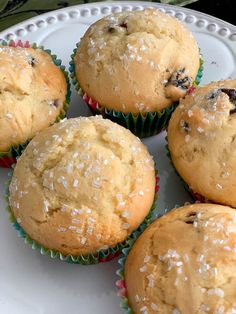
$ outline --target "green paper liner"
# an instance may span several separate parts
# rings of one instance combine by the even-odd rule
[[[159,189],[159,178],[156,170],[156,178],[155,193],[154,200],[149,212],[142,223],[141,223],[137,229],[133,231],[129,237],[122,242],[117,244],[115,247],[109,247],[108,249],[102,250],[97,251],[97,253],[76,256],[72,255],[65,255],[55,250],[46,248],[30,237],[23,229],[12,212],[10,207],[9,200],[9,188],[11,180],[13,174],[13,170],[8,173],[9,179],[7,183],[7,187],[5,197],[7,204],[8,204],[6,209],[9,213],[9,218],[12,226],[17,232],[19,237],[23,238],[25,243],[31,246],[32,249],[37,250],[43,255],[47,255],[54,259],[58,259],[65,262],[84,265],[88,265],[100,263],[109,261],[118,256],[119,256],[122,250],[129,245],[129,241],[134,238],[134,235],[141,234],[152,221],[155,218],[154,211],[156,207],[157,196]]]
[[[132,239],[129,239],[128,244],[127,242],[127,247],[122,250],[122,255],[120,259],[119,257],[118,263],[120,267],[116,272],[119,278],[116,282],[117,291],[117,295],[121,298],[120,306],[123,310],[123,314],[135,314],[129,305],[128,300],[126,286],[125,281],[124,270],[125,262],[129,253],[140,234],[138,233],[134,233]]]
[[[166,129],[167,125],[172,113],[178,105],[178,102],[176,102],[164,109],[154,112],[141,113],[135,114],[131,113],[125,113],[114,110],[109,109],[95,101],[88,95],[84,93],[77,79],[75,71],[75,65],[74,61],[76,53],[79,43],[77,43],[76,47],[73,51],[69,65],[69,70],[72,82],[79,95],[83,97],[83,99],[90,109],[93,114],[101,114],[105,118],[107,118],[125,127],[137,136],[141,138],[151,136],[157,134]],[[202,56],[200,56],[200,66],[196,77],[194,82],[193,82],[192,86],[196,86],[200,83],[203,73],[203,64],[204,62]]]
[[[62,61],[54,54],[53,55],[50,49],[45,49],[44,46],[39,46],[35,43],[31,44],[27,41],[23,42],[20,40],[16,41],[16,42],[12,40],[9,42],[2,40],[0,40],[0,45],[7,46],[27,48],[32,47],[30,48],[37,49],[41,49],[50,55],[55,65],[60,68],[63,73],[66,80],[67,85],[67,89],[66,98],[64,102],[62,111],[60,113],[56,119],[54,123],[58,122],[66,117],[66,114],[69,106],[71,95],[69,76],[67,70],[66,72],[65,67],[66,66],[62,65]],[[6,152],[1,152],[0,150],[0,167],[4,167],[9,168],[15,163],[16,163],[16,158],[20,156],[30,140],[27,141],[18,145],[13,146]]]

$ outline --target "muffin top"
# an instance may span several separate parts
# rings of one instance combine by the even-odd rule
[[[181,177],[185,180],[192,190],[215,202],[224,204],[236,207],[236,170],[235,166],[236,154],[236,84],[236,80],[227,80],[213,83],[196,89],[182,101],[173,114],[168,126],[168,143],[171,156],[174,165]]]
[[[51,127],[37,135],[29,144],[18,161],[14,171],[10,187],[10,204],[12,212],[28,235],[47,248],[54,249],[63,253],[75,255],[93,253],[100,249],[114,246],[126,239],[129,234],[140,225],[148,213],[153,203],[155,191],[155,173],[153,161],[147,150],[140,140],[129,131],[113,122],[97,117],[91,117],[66,120]]]
[[[62,71],[53,62],[52,57],[41,49],[25,48],[18,47],[0,46],[0,139],[0,152],[7,152],[11,146],[16,146],[25,142],[30,139],[39,131],[52,124],[63,109],[63,102],[65,101],[67,89],[66,80]]]
[[[179,208],[158,219],[148,227],[135,243],[129,254],[125,264],[125,279],[129,303],[135,313],[150,314],[154,313],[177,314],[205,314],[209,313],[220,314],[232,314],[236,312],[236,211],[232,208],[219,205],[207,204],[195,204]]]
[[[143,11],[117,13],[104,18],[98,21],[89,28],[81,40],[74,59],[77,78],[83,91],[100,104],[110,109],[114,109],[125,113],[152,112],[165,108],[185,95],[189,86],[196,77],[199,67],[199,52],[197,44],[191,33],[187,30],[183,24],[176,19],[156,9],[147,9]]]

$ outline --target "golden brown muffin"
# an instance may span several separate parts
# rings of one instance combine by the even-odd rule
[[[164,109],[185,95],[188,87],[196,77],[199,67],[199,51],[196,41],[183,24],[176,19],[156,9],[147,9],[143,11],[117,13],[99,20],[90,27],[82,38],[74,60],[76,76],[83,91],[104,107],[126,113],[153,112]]]
[[[131,250],[125,264],[125,279],[128,295],[129,304],[135,313],[148,314],[158,313],[165,314],[231,314],[236,313],[236,211],[232,208],[219,205],[207,204],[195,204],[173,210],[150,225],[138,239]]]
[[[173,114],[168,127],[168,144],[174,166],[180,175],[193,191],[202,195],[206,198],[215,202],[236,207],[236,140],[236,116],[235,112],[236,96],[236,80],[227,80],[213,83],[196,89],[192,94],[181,100],[180,104]]]
[[[102,248],[113,247],[127,238],[133,230],[137,228],[148,214],[154,200],[155,188],[155,174],[153,161],[144,145],[128,130],[110,121],[97,117],[71,119],[57,124],[43,131],[32,140],[17,163],[10,186],[10,206],[13,213],[22,227],[29,236],[47,248],[53,249],[65,254],[78,255],[82,254],[93,253]]]
[[[41,49],[25,48],[18,47],[0,46],[0,139],[0,152],[7,152],[11,146],[17,146],[24,143],[29,140],[38,132],[54,123],[56,119],[63,110],[63,104],[66,98],[67,87],[66,80],[62,71],[53,62],[52,57]]]

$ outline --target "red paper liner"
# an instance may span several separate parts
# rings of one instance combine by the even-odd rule
[[[4,157],[0,157],[0,167],[5,168],[11,168],[13,164],[17,163],[16,162],[16,158],[14,157],[10,157],[6,156]]]

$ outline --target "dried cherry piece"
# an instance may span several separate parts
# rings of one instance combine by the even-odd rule
[[[120,24],[119,25],[119,26],[127,29],[127,24],[128,23],[124,22]]]
[[[214,90],[211,94],[206,97],[206,99],[213,99],[219,96],[220,93],[222,92],[228,95],[230,102],[233,103],[234,107],[231,111],[230,109],[230,114],[232,114],[236,113],[236,91],[235,89],[225,88],[222,88]]]
[[[115,27],[111,26],[109,27],[108,28],[108,32],[110,33],[114,33],[116,31]]]
[[[236,113],[236,90],[234,89],[232,89],[222,88],[221,91],[222,92],[228,95],[231,102],[232,104],[233,102],[234,108],[230,110],[230,115]]]
[[[185,90],[187,90],[190,86],[192,82],[192,78],[184,74],[185,72],[185,68],[182,68],[182,69],[175,71],[172,75],[168,81],[168,83],[173,85],[179,88],[181,88]]]
[[[222,90],[220,91],[228,95],[231,102],[236,102],[236,91],[235,89],[231,89],[223,88],[219,90]]]
[[[191,131],[191,129],[188,122],[184,121],[183,129],[187,132]]]
[[[216,89],[214,90],[208,95],[206,97],[207,100],[213,99],[219,96],[219,95],[221,91],[220,89]]]
[[[30,64],[33,68],[36,64],[36,59],[31,55],[29,57],[28,55],[28,60],[29,66]]]
[[[60,100],[58,99],[54,99],[56,100],[52,100],[50,103],[50,105],[55,107],[58,108],[60,104]]]
[[[195,220],[196,222],[197,217],[197,213],[195,212],[190,212],[190,214],[189,212],[187,216],[186,214],[186,219],[184,220],[186,224],[193,224],[194,222]]]
[[[230,115],[236,113],[236,106],[235,108],[230,110]]]

